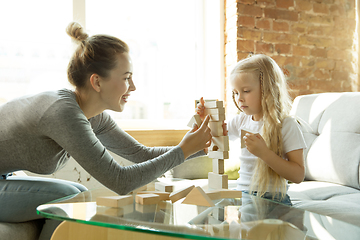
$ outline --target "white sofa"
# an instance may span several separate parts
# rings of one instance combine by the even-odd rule
[[[300,184],[291,184],[289,190],[289,194],[295,207],[307,210],[334,218],[360,227],[360,177],[359,173],[360,167],[360,92],[346,92],[344,93],[324,93],[300,96],[295,99],[291,113],[303,120],[302,128],[307,145],[307,148],[304,154],[306,171],[305,176],[305,181]],[[338,227],[327,218],[316,220],[336,236]]]

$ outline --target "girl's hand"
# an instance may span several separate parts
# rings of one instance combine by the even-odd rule
[[[196,108],[196,112],[200,117],[203,122],[205,118],[205,102],[202,96],[200,99],[200,101],[197,106]]]
[[[199,129],[195,123],[194,127],[187,133],[179,144],[178,147],[179,145],[182,149],[186,160],[189,156],[201,150],[208,148],[211,144],[211,137],[212,139],[210,128],[208,127],[209,119],[210,121],[210,117],[208,114]]]
[[[196,108],[196,112],[200,117],[202,121],[204,121],[205,115],[205,102],[203,98],[204,97],[201,97],[199,102]],[[223,135],[226,136],[228,135],[227,125],[224,121],[222,125],[223,129]]]
[[[246,133],[244,137],[244,140],[246,147],[247,148],[249,152],[258,157],[261,158],[264,156],[266,156],[268,150],[269,150],[265,142],[265,141],[259,133],[254,134],[250,133]]]

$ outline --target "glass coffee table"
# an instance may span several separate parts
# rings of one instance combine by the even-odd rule
[[[352,236],[360,236],[360,228],[356,226],[325,216],[281,204],[243,193],[242,198],[223,199],[213,200],[215,206],[211,207],[183,204],[181,200],[174,203],[170,201],[162,201],[158,204],[142,205],[135,202],[119,208],[100,206],[96,205],[96,198],[106,196],[116,196],[115,192],[105,189],[96,189],[71,196],[37,207],[38,214],[44,217],[64,221],[55,232],[52,239],[154,239],[158,240],[167,239],[287,239],[295,240],[300,239],[353,239]],[[320,218],[327,218],[334,226],[321,226]],[[340,226],[344,230],[336,229],[336,237],[332,232],[335,226]]]

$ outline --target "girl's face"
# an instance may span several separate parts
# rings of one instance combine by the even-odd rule
[[[132,80],[133,67],[131,59],[128,53],[123,53],[118,55],[118,58],[116,67],[110,71],[110,75],[102,81],[102,86],[101,97],[104,102],[106,108],[114,111],[121,112],[123,111],[131,92],[137,90]]]
[[[255,121],[261,120],[263,116],[261,102],[261,90],[259,78],[256,74],[252,73],[244,72],[243,73],[233,74],[230,78],[231,84],[233,88],[233,91],[235,95],[235,100],[240,108],[244,113],[248,115],[252,115],[252,119]]]

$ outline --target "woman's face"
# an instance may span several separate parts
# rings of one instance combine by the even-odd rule
[[[253,116],[253,120],[257,121],[261,120],[263,115],[262,111],[261,102],[261,91],[260,82],[257,76],[253,73],[243,72],[244,73],[233,74],[230,78],[231,83],[233,88],[233,91],[235,95],[235,100],[240,108],[245,114]]]
[[[124,107],[127,102],[131,92],[136,90],[135,86],[132,79],[133,68],[131,59],[128,53],[122,53],[118,55],[116,67],[110,71],[110,75],[102,81],[101,88],[101,98],[104,102],[105,108],[113,111],[122,112],[124,109]]]

